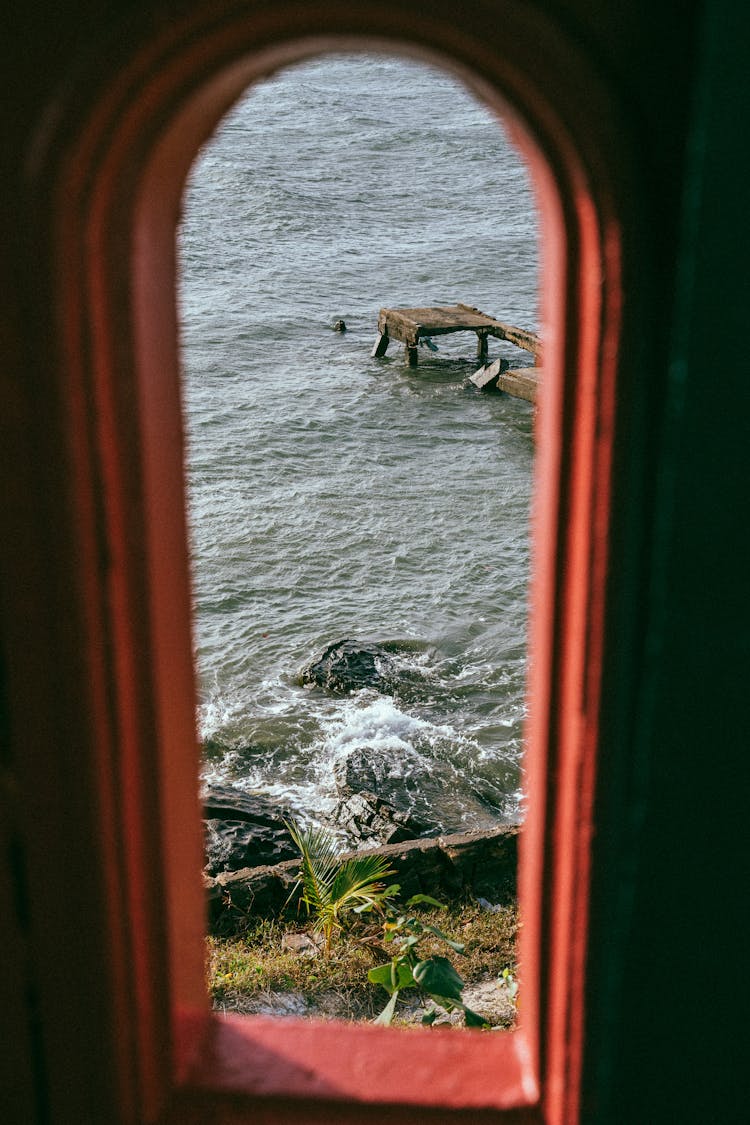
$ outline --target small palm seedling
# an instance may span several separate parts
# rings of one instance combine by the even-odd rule
[[[302,892],[301,900],[314,920],[314,932],[324,934],[326,955],[330,953],[331,944],[334,932],[343,929],[346,915],[350,913],[360,914],[381,908],[399,890],[398,886],[387,886],[385,880],[394,873],[385,858],[375,855],[362,855],[343,860],[339,856],[335,841],[331,835],[323,830],[311,827],[303,829],[295,823],[286,822],[288,830],[301,855],[302,864],[297,886],[301,886]]]

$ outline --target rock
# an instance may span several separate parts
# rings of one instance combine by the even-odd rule
[[[344,758],[339,760],[334,764],[333,771],[338,791],[341,795],[345,796],[363,791],[372,792],[377,790],[382,780],[382,770],[375,769],[375,755],[366,747],[357,747]]]
[[[355,846],[371,842],[396,843],[424,836],[437,835],[440,830],[438,825],[425,819],[411,809],[397,807],[397,798],[410,799],[403,789],[402,779],[388,779],[387,764],[366,747],[357,747],[345,758],[336,763],[333,770],[340,799],[330,820],[344,831]],[[380,795],[383,791],[387,791],[387,798]]]
[[[395,872],[392,881],[400,884],[402,901],[419,892],[443,900],[469,895],[485,897],[491,903],[511,903],[516,893],[517,844],[520,831],[519,825],[502,825],[489,832],[477,832],[393,843],[356,852],[342,853],[342,860],[352,855],[375,854],[385,857]],[[248,915],[268,917],[284,912],[293,913],[297,908],[299,892],[294,890],[299,868],[299,862],[291,861],[275,865],[219,874],[216,878],[205,878],[211,927],[213,933],[231,933]]]
[[[503,906],[500,904],[490,902],[481,896],[477,898],[477,903],[481,909],[489,913],[499,913],[503,910]]]
[[[466,894],[481,895],[494,903],[509,903],[515,895],[519,826],[505,824],[487,832],[471,832],[431,838],[423,838],[366,850],[366,854],[376,853],[388,859],[396,874],[393,881],[401,883],[401,897],[405,899],[416,893],[429,894],[439,899],[442,895],[455,898]]]
[[[390,841],[381,824],[376,830],[371,827],[373,809],[369,812],[354,801],[349,800],[352,794],[358,794],[382,807],[385,818],[407,828],[408,834],[395,836],[390,842],[420,836],[438,835],[447,829],[440,816],[446,812],[461,824],[461,815],[451,809],[451,785],[454,779],[451,769],[440,761],[431,760],[427,769],[425,758],[415,751],[409,763],[405,763],[404,754],[395,753],[386,746],[357,746],[334,764],[333,771],[340,797],[332,819],[348,831],[353,842],[372,840]],[[489,830],[501,820],[498,810],[483,800],[480,794],[466,789],[460,794],[460,812],[471,817],[476,828]],[[347,822],[352,819],[355,823],[347,829]]]
[[[342,795],[331,821],[348,836],[355,846],[361,843],[397,843],[436,833],[437,829],[404,812],[400,812],[372,792],[364,791]]]
[[[282,936],[281,943],[282,951],[290,952],[302,957],[312,958],[319,954],[324,945],[324,939],[322,934],[295,933],[286,933]]]
[[[424,659],[428,646],[408,640],[384,641],[380,642],[343,639],[327,646],[321,656],[305,667],[298,675],[298,683],[313,684],[335,694],[343,695],[366,689],[391,696],[403,702],[414,702],[433,695],[435,691],[435,679]]]
[[[209,875],[216,875],[223,871],[233,871],[248,867],[275,864],[297,857],[298,852],[283,822],[290,813],[265,796],[246,793],[230,786],[207,785],[203,791],[204,825],[205,869]]]
[[[492,1027],[501,1028],[511,1028],[515,1022],[516,1014],[514,1004],[497,978],[489,978],[472,984],[465,985],[462,994],[462,1000],[471,1009],[485,1018]],[[460,1026],[464,1024],[464,1013],[459,1010],[447,1013],[439,1009],[439,1015],[432,1026]],[[420,1024],[423,1013],[436,1006],[429,1002],[423,1006],[417,1008],[406,1022]]]
[[[234,1012],[246,1015],[265,1015],[280,1018],[298,1018],[315,1014],[309,998],[300,992],[267,991],[256,993],[248,993],[234,990],[224,993],[219,1006],[221,1010]],[[341,1015],[342,1020],[347,1015]]]
[[[342,319],[337,319],[332,326],[333,331],[343,333],[347,331],[347,327],[345,321]]]
[[[255,917],[276,917],[286,910],[291,913],[297,908],[299,900],[299,889],[295,890],[300,865],[298,861],[286,861],[275,865],[220,872],[214,879],[204,874],[204,883],[207,893],[209,922],[212,934],[226,934],[235,932],[250,914]]]
[[[302,684],[314,684],[336,694],[344,694],[368,688],[387,693],[398,683],[398,671],[392,656],[383,648],[373,643],[364,643],[345,639],[327,646],[320,658],[304,668],[300,676]]]
[[[498,831],[478,834],[473,833],[459,834],[443,837],[440,843],[445,855],[464,886],[471,889],[473,895],[482,897],[494,904],[505,904],[515,896],[519,826],[506,826]]]
[[[270,824],[276,824],[284,813],[272,799],[262,794],[252,793],[227,785],[212,783],[204,783],[201,793],[204,816],[208,819],[229,819]]]

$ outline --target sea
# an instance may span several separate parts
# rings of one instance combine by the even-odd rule
[[[421,63],[369,53],[319,56],[255,84],[229,112],[200,153],[188,179],[179,234],[181,343],[194,613],[193,629],[204,779],[275,798],[304,822],[331,823],[346,760],[368,762],[382,795],[443,833],[491,826],[523,815],[522,776],[527,654],[526,640],[534,438],[533,406],[498,393],[479,392],[468,380],[477,367],[474,333],[438,337],[411,369],[395,340],[383,358],[372,357],[380,307],[468,304],[514,325],[538,330],[538,223],[530,176],[497,117],[454,77]],[[343,640],[385,647],[396,667],[396,679],[340,693],[302,683],[301,671],[331,644]],[[531,356],[492,339],[489,354],[528,367]]]

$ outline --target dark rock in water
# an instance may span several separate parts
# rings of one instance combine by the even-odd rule
[[[349,753],[347,757],[336,762],[333,768],[334,777],[339,794],[343,796],[364,791],[376,792],[382,781],[382,769],[376,769],[374,756],[368,748],[358,747]]]
[[[438,834],[439,826],[429,823],[410,810],[398,807],[393,802],[394,793],[398,793],[400,786],[390,785],[389,801],[378,795],[384,781],[382,763],[377,763],[366,748],[356,748],[345,760],[338,762],[333,769],[340,798],[331,821],[346,833],[355,845],[368,842],[395,843],[420,837]]]
[[[359,745],[334,765],[333,771],[340,800],[332,819],[347,831],[353,840],[372,838],[386,840],[386,828],[380,824],[380,813],[375,819],[377,831],[372,828],[373,819],[350,798],[355,795],[371,798],[393,811],[393,821],[407,828],[412,837],[430,836],[453,830],[452,826],[470,823],[477,829],[490,830],[502,817],[501,811],[479,793],[467,787],[456,790],[456,777],[442,762],[417,755],[410,761],[408,754],[393,754],[386,749]],[[361,830],[349,822],[352,818],[362,824]]]
[[[228,786],[208,785],[203,793],[206,865],[204,870],[213,876],[223,871],[235,871],[243,868],[274,864],[297,857],[298,852],[282,820],[290,813],[265,796],[246,793]]]
[[[399,811],[372,792],[361,791],[342,796],[332,818],[334,824],[345,832],[355,846],[365,843],[398,843],[423,836],[437,834],[438,830],[408,813]]]
[[[347,327],[345,322],[343,319],[339,319],[334,322],[332,327],[333,331],[343,333],[347,331]]]
[[[276,863],[291,858],[296,853],[292,846],[287,846],[281,831],[251,824],[247,821],[205,820],[204,827],[205,872],[215,875],[223,871],[232,871],[247,867]]]
[[[307,666],[301,673],[302,684],[314,684],[338,695],[369,688],[382,692],[392,691],[398,682],[398,670],[392,656],[380,645],[347,640],[342,640],[327,647],[320,659]]]

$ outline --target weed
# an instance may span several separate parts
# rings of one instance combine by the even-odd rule
[[[463,1002],[464,982],[449,959],[440,953],[426,956],[421,939],[426,934],[432,935],[456,953],[464,954],[465,945],[452,939],[431,923],[422,921],[414,915],[400,914],[389,904],[384,928],[384,942],[397,946],[388,964],[369,970],[368,977],[371,982],[378,984],[389,994],[389,1000],[375,1022],[388,1025],[393,1021],[399,996],[404,990],[413,989],[430,998],[435,1006],[422,1017],[423,1024],[431,1025],[437,1017],[439,1007],[449,1013],[455,1010],[463,1011],[466,1025],[473,1027],[486,1027],[488,1022]],[[444,905],[427,896],[419,894],[407,900],[406,910],[422,904],[444,910]]]
[[[392,943],[383,943],[383,926],[371,916],[355,916],[353,927],[343,930],[327,958],[302,956],[282,948],[283,936],[299,931],[298,921],[247,917],[242,933],[229,937],[212,937],[207,940],[207,970],[209,987],[215,1007],[245,1011],[284,1011],[283,995],[290,992],[303,997],[306,1009],[326,1018],[369,1020],[376,1016],[381,1007],[382,987],[368,980],[368,970],[384,965],[393,949]],[[515,966],[516,908],[511,904],[499,913],[485,912],[474,902],[449,904],[446,910],[418,905],[419,919],[465,945],[461,961],[461,975],[467,985],[498,978],[501,966]],[[436,935],[425,928],[420,940],[424,958],[443,952],[445,946]],[[400,1016],[400,1001],[417,995],[416,989],[402,993],[393,1023],[412,1018],[405,1004],[404,1017]]]

